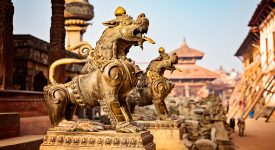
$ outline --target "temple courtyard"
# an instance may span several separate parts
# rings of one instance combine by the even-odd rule
[[[0,150],[68,150],[77,149],[84,150],[91,149],[122,150],[231,150],[275,150],[275,66],[275,0],[257,0],[229,2],[202,2],[188,1],[158,2],[141,0],[137,2],[112,1],[102,0],[98,1],[86,0],[56,0],[36,2],[35,0],[22,1],[18,0],[0,0]],[[182,44],[176,48],[177,44],[183,37]],[[250,116],[263,117],[256,120]],[[231,131],[235,124],[235,132]],[[204,56],[205,60],[198,63]]]

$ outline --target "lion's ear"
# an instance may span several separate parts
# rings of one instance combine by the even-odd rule
[[[114,27],[116,27],[119,23],[119,22],[115,20],[111,20],[109,21],[103,22],[102,24],[111,28]]]

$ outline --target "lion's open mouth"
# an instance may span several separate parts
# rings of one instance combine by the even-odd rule
[[[150,43],[155,44],[155,42],[150,38],[144,36],[145,33],[146,35],[148,31],[148,27],[146,26],[139,26],[141,27],[137,28],[133,31],[133,35],[141,39],[138,43],[138,45],[142,48],[144,47],[142,46],[144,41],[146,41]]]
[[[148,31],[148,27],[141,26],[141,27],[134,29],[133,34],[135,36],[142,38],[142,35],[147,33]]]

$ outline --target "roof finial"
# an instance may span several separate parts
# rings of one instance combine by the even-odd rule
[[[162,47],[159,48],[159,53],[164,53],[165,51],[166,50]]]
[[[182,46],[185,47],[187,46],[186,38],[184,37],[183,39]]]

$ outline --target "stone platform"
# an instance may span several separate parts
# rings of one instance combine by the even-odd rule
[[[141,124],[149,130],[154,137],[154,141],[156,144],[156,149],[159,150],[188,150],[188,149],[181,140],[182,138],[183,133],[185,132],[183,127],[181,127],[181,122],[180,120],[166,121],[157,120],[155,121],[136,121],[140,124]]]
[[[48,131],[46,136],[44,137],[43,142],[40,147],[40,150],[50,150],[54,149],[63,150],[71,150],[76,149],[86,150],[91,149],[100,150],[104,149],[113,150],[123,149],[128,150],[155,150],[155,144],[153,141],[153,135],[149,131],[145,131],[137,133],[117,133],[114,131],[106,130],[108,131],[92,132],[76,132],[54,131]]]
[[[36,116],[32,117],[26,117],[20,118],[20,136],[27,135],[44,135],[48,132],[47,131],[51,126],[49,116]]]

